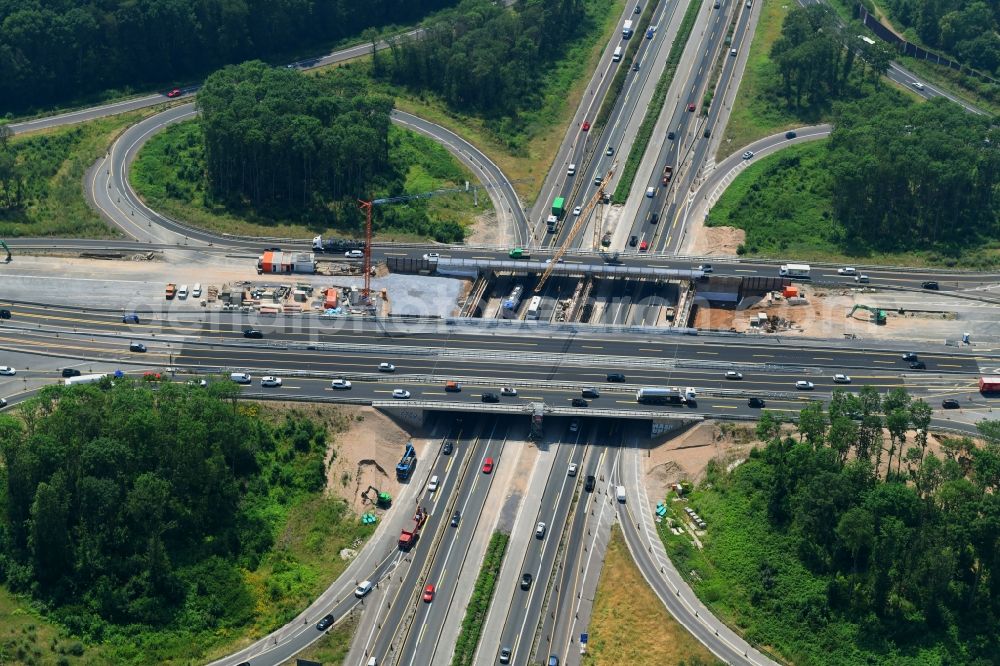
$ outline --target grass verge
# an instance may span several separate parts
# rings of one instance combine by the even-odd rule
[[[156,107],[146,110],[113,116],[71,126],[16,136],[11,139],[11,147],[24,174],[28,192],[26,205],[21,209],[0,211],[0,238],[56,236],[65,237],[112,238],[120,236],[88,205],[83,193],[83,179],[88,168],[107,152],[116,137],[127,127],[160,110]]]
[[[778,153],[757,160],[733,181],[710,212],[706,225],[735,227],[747,231],[741,254],[773,258],[794,258],[802,260],[852,263],[860,260],[871,264],[984,268],[996,265],[1000,258],[1000,242],[969,250],[959,257],[943,256],[934,251],[901,253],[872,252],[856,246],[845,247],[839,237],[839,228],[833,216],[831,200],[832,177],[826,163],[827,140],[821,140],[787,147]]]
[[[494,531],[487,549],[481,570],[476,582],[456,644],[452,666],[471,666],[474,662],[476,651],[495,587],[509,539],[509,534]]]
[[[582,661],[583,666],[599,666],[607,664],[630,664],[656,666],[671,664],[685,664],[689,666],[721,663],[679,623],[668,612],[657,596],[650,588],[632,559],[618,525],[613,530],[606,554],[595,598],[589,632],[588,650]]]
[[[198,121],[194,120],[170,126],[149,140],[133,164],[131,174],[132,183],[146,203],[156,210],[199,227],[223,233],[242,235],[303,238],[328,231],[327,225],[269,218],[250,212],[239,214],[211,201],[206,192],[204,153]],[[421,193],[441,188],[458,187],[466,180],[474,180],[471,172],[438,143],[413,132],[392,125],[390,129],[390,161],[405,170],[405,187],[408,192]],[[434,197],[421,202],[428,212],[428,217],[437,223],[456,222],[468,230],[478,215],[491,206],[489,198],[481,195],[479,208],[475,207],[473,198],[468,193]],[[404,231],[389,229],[376,233],[381,240],[425,240],[427,236]]]
[[[62,666],[86,666],[111,663],[106,657],[100,647],[86,645],[81,641],[71,637],[60,627],[48,621],[34,610],[29,601],[12,594],[6,588],[0,587],[0,661],[5,664],[58,664]]]
[[[698,2],[690,2],[670,51],[665,67],[658,82],[642,123],[629,153],[613,198],[615,204],[624,204],[630,190],[664,103],[675,73],[701,6]]]
[[[490,128],[489,124],[482,118],[452,111],[433,95],[416,95],[398,88],[390,88],[389,92],[396,97],[396,107],[447,128],[476,146],[491,158],[511,180],[517,181],[515,188],[527,208],[535,201],[576,111],[585,94],[591,73],[597,69],[601,55],[612,34],[620,28],[618,19],[625,4],[624,0],[584,0],[591,29],[565,48],[565,54],[555,65],[541,87],[546,91],[544,101],[538,108],[521,113],[524,126],[517,150]]]

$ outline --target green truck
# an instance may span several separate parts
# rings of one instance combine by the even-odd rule
[[[565,201],[563,197],[556,197],[553,202],[551,212],[555,216],[561,220],[565,214]]]
[[[509,251],[509,257],[513,259],[525,259],[530,258],[531,254],[528,250],[521,248],[514,248]]]

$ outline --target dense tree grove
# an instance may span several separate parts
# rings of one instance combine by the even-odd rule
[[[363,3],[348,0],[144,0],[2,0],[0,10],[0,113],[67,101],[108,88],[166,83],[187,79],[224,64],[280,54],[312,45],[318,47],[358,33],[369,27],[410,22],[435,10],[454,4],[454,0],[375,0]]]
[[[914,30],[921,41],[932,48],[941,49],[953,55],[963,63],[983,71],[1000,74],[1000,4],[994,0],[881,0],[879,4],[889,10],[893,19],[905,29]]]
[[[853,91],[851,76],[859,59],[862,73],[868,73],[875,77],[885,73],[891,61],[891,52],[884,44],[868,45],[852,34],[855,30],[842,28],[833,10],[825,4],[814,4],[791,10],[784,20],[780,37],[774,42],[770,55],[777,68],[781,83],[780,93],[790,108],[800,110],[827,106],[831,100],[841,98]]]
[[[77,634],[100,640],[111,625],[181,626],[193,632],[244,624],[254,615],[253,600],[239,567],[253,569],[272,544],[274,528],[254,506],[274,492],[290,498],[298,492],[315,492],[325,485],[325,431],[306,420],[291,420],[275,427],[247,413],[236,401],[237,389],[223,381],[206,388],[166,383],[153,392],[148,383],[123,380],[112,387],[107,379],[103,385],[49,388],[24,406],[20,419],[0,415],[0,496],[5,504],[0,523],[0,576],[13,591],[29,593],[50,607],[56,617]]]
[[[388,135],[393,99],[370,91],[363,78],[356,76],[309,77],[285,68],[274,68],[258,61],[227,67],[209,76],[197,99],[202,115],[207,173],[213,196],[230,204],[245,203],[256,209],[286,212],[296,208],[302,214],[322,214],[331,204],[345,198],[353,200],[372,192],[377,177],[388,170]]]
[[[929,450],[926,433],[932,410],[925,402],[914,400],[902,389],[892,389],[883,396],[867,385],[856,396],[837,391],[827,411],[817,402],[802,410],[796,436],[783,435],[777,417],[765,411],[756,432],[767,444],[727,477],[718,467],[710,477],[724,497],[729,495],[750,512],[742,521],[763,520],[792,552],[782,551],[795,565],[774,558],[740,565],[757,569],[742,582],[756,611],[783,620],[799,638],[803,653],[785,644],[786,656],[801,664],[879,663],[906,664],[924,663],[993,664],[1000,653],[1000,636],[995,629],[1000,618],[1000,421],[980,425],[986,444],[978,448],[968,439],[945,440],[941,458]],[[816,578],[799,579],[794,590],[786,574],[802,565]],[[922,649],[936,657],[926,662],[915,656]],[[825,653],[819,635],[834,642]],[[774,637],[757,635],[757,639],[769,645]],[[811,657],[802,645],[815,642]]]
[[[447,12],[428,23],[425,36],[393,45],[388,61],[379,65],[394,82],[437,93],[453,108],[494,118],[513,117],[521,110],[538,103],[544,93],[539,86],[540,74],[560,56],[562,46],[581,30],[584,9],[582,0],[523,0],[508,8],[488,0],[465,0],[453,11]]]
[[[931,245],[946,250],[972,246],[1000,237],[1000,129],[988,118],[961,113],[946,99],[938,98],[923,104],[886,105],[875,97],[839,107],[829,149],[834,214],[849,242],[861,241],[865,246],[892,251],[923,249]]]

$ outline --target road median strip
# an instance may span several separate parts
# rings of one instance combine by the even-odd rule
[[[510,537],[507,533],[496,531],[492,536],[478,577],[462,623],[462,627],[456,643],[452,666],[471,666],[474,662],[476,652]]]

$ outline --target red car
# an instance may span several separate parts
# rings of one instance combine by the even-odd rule
[[[645,240],[641,241],[639,248],[639,252],[644,252],[648,250],[649,245],[647,241]]]
[[[591,125],[589,121],[585,120],[582,124],[582,131],[587,131],[589,130]]]
[[[161,381],[161,374],[153,372],[145,372],[143,375],[143,381]]]
[[[493,468],[494,463],[493,458],[487,457],[484,462],[482,468],[482,472],[486,474],[491,473]]]
[[[435,593],[435,585],[430,584],[425,587],[423,594],[423,601],[428,603],[433,601]]]
[[[167,93],[167,97],[170,98],[175,98],[180,96],[181,94],[181,90],[176,88]]]
[[[696,109],[696,105],[693,103],[689,103],[688,108],[687,107],[688,112],[694,112]]]

